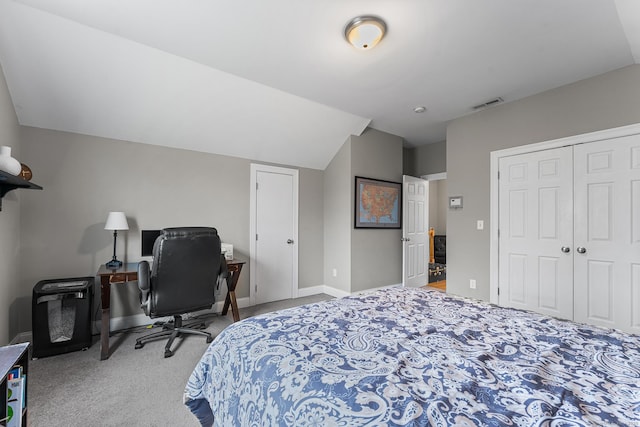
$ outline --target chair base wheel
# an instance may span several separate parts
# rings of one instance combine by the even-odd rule
[[[176,338],[183,338],[188,335],[205,336],[207,344],[213,342],[213,336],[209,333],[200,329],[206,329],[206,323],[199,321],[183,325],[182,317],[178,315],[174,315],[174,320],[164,324],[161,331],[148,334],[142,337],[137,338],[135,344],[135,349],[141,349],[148,341],[168,338],[168,341],[164,349],[164,357],[167,358],[173,356],[175,352],[171,348]],[[179,345],[174,348],[178,349]]]

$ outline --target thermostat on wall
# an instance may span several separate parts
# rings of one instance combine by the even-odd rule
[[[452,209],[461,209],[463,206],[463,200],[462,196],[452,196],[454,197],[449,197],[449,208]]]

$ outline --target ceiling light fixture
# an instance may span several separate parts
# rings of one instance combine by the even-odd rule
[[[418,106],[413,109],[413,111],[416,113],[422,113],[426,112],[427,108],[423,106]]]
[[[384,36],[386,31],[386,23],[381,19],[374,16],[359,16],[352,19],[345,27],[345,38],[354,46],[359,49],[366,50],[370,49],[376,46]]]

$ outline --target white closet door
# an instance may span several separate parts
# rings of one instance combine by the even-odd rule
[[[633,333],[640,333],[640,136],[636,135],[575,146],[575,207],[576,211],[575,234],[575,274],[574,279],[575,301],[575,313],[574,320],[607,327],[614,327]]]
[[[256,185],[255,198],[255,235],[252,271],[256,304],[293,298],[297,285],[297,236],[298,176],[296,170],[256,165],[255,176]]]
[[[499,159],[499,305],[531,310],[566,319],[573,319],[573,224],[572,181],[573,175],[571,146],[501,158]]]

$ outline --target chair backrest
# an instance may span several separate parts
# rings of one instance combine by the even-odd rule
[[[153,254],[154,255],[150,278],[150,295],[151,301],[149,314],[153,317],[175,315],[182,314],[211,307],[215,301],[214,290],[218,275],[221,269],[221,243],[216,229],[205,227],[164,228],[161,234],[154,243]]]

